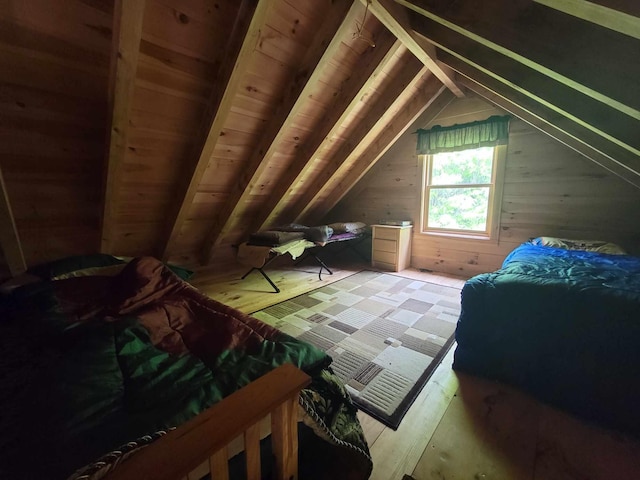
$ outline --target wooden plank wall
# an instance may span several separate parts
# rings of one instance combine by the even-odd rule
[[[220,209],[233,190],[234,183],[241,174],[266,125],[274,115],[282,101],[283,94],[302,72],[298,71],[301,60],[314,41],[319,19],[325,19],[324,12],[336,7],[326,0],[321,2],[296,2],[292,0],[273,1],[272,13],[266,21],[266,27],[245,75],[231,111],[199,187],[172,257],[183,262],[193,262],[189,252],[198,251]],[[222,238],[220,247],[215,250],[211,263],[218,264],[232,259],[229,246],[247,240],[247,227],[255,222],[254,217],[271,195],[286,171],[295,166],[297,149],[304,147],[317,125],[327,113],[363,55],[370,47],[368,43],[354,38],[350,29],[332,60],[325,65],[321,77],[309,90],[303,107],[274,147],[266,170],[250,188],[247,198],[234,219],[236,227]],[[366,27],[368,32],[375,37],[384,30],[382,26],[369,16]],[[363,7],[356,10],[358,19],[365,13]],[[334,146],[339,146],[344,138],[335,138]]]
[[[27,263],[31,264],[73,253],[96,252],[99,242],[101,167],[103,162],[109,56],[111,37],[112,4],[107,1],[56,0],[54,9],[48,0],[23,0],[0,3],[0,77],[0,162]]]
[[[225,45],[232,29],[239,2],[221,1],[214,4],[195,0],[146,0],[141,43],[128,137],[128,143],[118,189],[114,200],[118,206],[115,218],[115,229],[111,250],[116,253],[131,256],[156,253],[159,239],[163,237],[169,204],[173,201],[179,179],[193,151],[193,144],[225,50],[219,46]]]
[[[411,219],[414,223],[412,267],[469,276],[498,268],[507,253],[527,238],[543,235],[587,239],[604,239],[617,242],[636,255],[640,250],[640,230],[635,219],[640,218],[640,190],[612,175],[579,154],[516,118],[511,121],[502,207],[499,243],[442,238],[425,235],[419,232],[420,200],[422,165],[415,153],[416,137],[410,133],[421,127],[428,128],[434,124],[449,125],[486,118],[491,115],[507,113],[469,92],[467,98],[453,100],[443,111],[429,122],[422,118],[387,153],[360,183],[327,217],[327,221],[354,220],[375,223],[382,219]]]

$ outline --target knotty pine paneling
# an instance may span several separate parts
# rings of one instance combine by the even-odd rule
[[[236,97],[232,109],[199,188],[198,192],[222,195],[232,192],[240,175],[246,171],[246,163],[257,146],[265,129],[274,116],[285,92],[289,90],[296,77],[301,60],[311,46],[318,29],[320,19],[324,19],[327,8],[337,8],[326,1],[296,3],[279,0],[273,3],[270,17],[260,39]],[[248,197],[232,221],[236,226],[221,242],[227,246],[247,239],[248,232],[242,229],[250,227],[256,213],[298,156],[298,150],[303,147],[317,125],[331,109],[331,105],[345,83],[355,72],[362,55],[369,47],[364,41],[355,39],[350,34],[344,36],[336,54],[321,72],[320,79],[305,96],[304,104],[278,142],[273,153],[267,158],[268,166],[262,175],[251,185]],[[196,244],[205,240],[202,229],[186,222],[182,229],[174,253],[183,254]],[[374,35],[384,28],[374,17],[368,15],[366,27]],[[189,210],[189,219],[203,214],[204,208],[199,203],[199,194]],[[209,218],[216,218],[217,210],[210,210]]]
[[[118,204],[113,251],[123,255],[156,254],[159,242],[166,228],[166,213],[173,202],[180,178],[195,159],[194,145],[219,68],[224,58],[226,44],[230,36],[239,3],[231,0],[210,1],[190,0],[146,0],[139,59],[128,134],[128,145],[122,168],[122,177],[115,200]]]
[[[99,248],[102,170],[106,122],[107,82],[111,33],[112,3],[74,0],[47,1],[43,0],[11,0],[0,4],[0,152],[0,162],[27,264],[31,265],[70,254],[95,252]]]
[[[412,246],[412,267],[469,276],[499,268],[506,254],[528,238],[543,235],[569,238],[604,239],[620,243],[632,253],[640,253],[640,230],[635,219],[640,218],[640,191],[567,147],[516,118],[511,121],[502,206],[499,242],[457,239],[420,234],[420,215],[422,172],[422,161],[415,154],[416,137],[412,133],[418,128],[467,122],[505,113],[479,97],[469,93],[466,98],[454,100],[429,123],[424,118],[417,121],[381,159],[344,200],[326,217],[327,221],[359,220],[372,224],[384,219],[412,219],[415,225]]]

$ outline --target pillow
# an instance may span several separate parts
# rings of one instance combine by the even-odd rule
[[[554,237],[546,237],[542,236],[531,240],[534,245],[561,248],[569,250],[580,250],[599,253],[622,255],[626,255],[628,253],[621,247],[614,243],[604,241],[563,239]]]
[[[326,225],[311,227],[305,231],[305,238],[310,241],[317,243],[324,243],[330,238],[333,233],[333,229]]]
[[[340,222],[336,223],[329,224],[329,228],[330,226],[336,234],[345,233],[362,233],[366,228],[366,224],[362,222]]]

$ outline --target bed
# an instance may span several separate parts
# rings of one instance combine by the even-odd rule
[[[318,279],[322,281],[322,274],[325,270],[329,275],[333,274],[325,259],[321,258],[318,250],[336,244],[342,244],[352,248],[359,254],[355,247],[368,236],[369,230],[363,222],[342,222],[312,227],[298,224],[291,224],[272,228],[252,234],[248,241],[239,245],[237,258],[238,262],[251,268],[240,278],[244,279],[254,271],[258,271],[271,286],[276,294],[281,291],[265,271],[266,267],[280,256],[288,254],[298,264],[309,258],[313,259],[318,267]]]
[[[546,243],[539,238],[521,245],[508,255],[499,271],[476,276],[467,281],[462,291],[462,308],[456,331],[455,369],[505,382],[522,388],[543,400],[592,421],[637,435],[640,431],[640,294],[640,258],[581,249],[590,242]]]
[[[71,270],[68,261],[36,270],[36,281],[17,287],[3,298],[0,326],[0,397],[2,403],[0,453],[0,478],[97,479],[121,461],[124,469],[131,453],[150,443],[147,451],[170,430],[200,418],[225,399],[242,392],[291,363],[310,377],[310,383],[295,400],[300,407],[300,478],[368,478],[372,464],[355,409],[344,387],[330,369],[330,357],[315,347],[288,336],[254,318],[204,296],[183,279],[189,273],[183,269],[167,266],[150,256],[127,260],[101,255],[73,258]]]

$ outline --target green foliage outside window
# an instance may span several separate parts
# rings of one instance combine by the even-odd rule
[[[493,147],[482,148],[453,152],[440,153],[432,156],[431,177],[429,193],[427,227],[431,228],[485,232],[487,228],[493,164]]]

